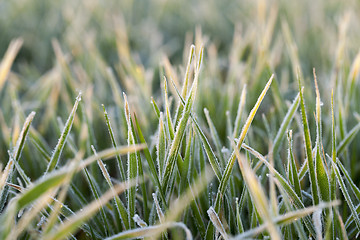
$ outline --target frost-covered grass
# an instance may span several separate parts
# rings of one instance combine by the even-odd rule
[[[360,129],[359,52],[360,31],[359,18],[360,4],[356,2],[326,1],[291,3],[287,1],[199,1],[195,3],[186,1],[75,1],[65,0],[57,2],[21,0],[0,3],[0,182],[0,239],[127,239],[135,238],[182,239],[355,239],[360,232],[360,166],[357,162],[360,154],[358,133]]]

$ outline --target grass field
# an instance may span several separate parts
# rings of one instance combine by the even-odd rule
[[[35,1],[0,1],[0,239],[291,239],[356,239],[360,232],[360,133],[360,89],[359,85],[360,55],[360,3],[356,1],[326,0],[314,1],[257,0],[231,1],[202,0],[198,1],[132,0],[113,1],[87,0]]]

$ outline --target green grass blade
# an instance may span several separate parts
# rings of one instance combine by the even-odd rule
[[[166,206],[165,196],[163,192],[162,193],[161,183],[159,178],[159,174],[158,174],[156,169],[155,164],[152,158],[149,150],[143,135],[139,124],[137,120],[136,114],[135,116],[134,114],[134,118],[137,130],[138,135],[141,143],[146,145],[144,146],[146,146],[143,151],[148,164],[153,177],[155,181],[155,185],[157,188],[160,194],[161,199]]]
[[[240,99],[237,111],[237,116],[236,114],[234,129],[233,134],[232,136],[234,140],[240,133],[240,128],[242,117],[244,111],[246,99],[246,95],[247,91],[246,85],[244,85],[240,98]]]
[[[224,161],[223,155],[221,152],[222,147],[220,141],[219,136],[217,132],[214,124],[210,117],[209,112],[206,108],[204,108],[204,112],[210,129],[211,136],[215,145],[216,149],[218,153],[218,156],[220,156],[220,162],[223,165],[225,164],[225,159]],[[223,168],[226,166],[223,166],[221,167]]]
[[[122,221],[124,221],[122,223],[124,228],[127,229],[129,228],[128,215],[125,208],[123,203],[119,196],[115,194],[114,197],[114,206],[117,212],[118,216],[120,216]],[[97,162],[100,169],[109,187],[113,190],[114,187],[109,173],[107,170],[105,165],[101,159],[102,158],[98,158]],[[95,156],[97,156],[97,153],[93,145],[91,147]]]
[[[317,205],[319,203],[319,199],[317,181],[316,177],[315,166],[312,151],[312,147],[310,133],[305,106],[303,91],[302,86],[301,88],[300,76],[298,76],[298,80],[300,96],[300,100],[301,112],[303,128],[305,145],[306,151],[307,162],[309,171],[310,177],[311,192],[313,197],[313,205]]]
[[[339,144],[336,149],[337,154],[341,154],[351,142],[352,142],[359,131],[360,129],[360,122],[353,127]]]
[[[97,189],[99,189],[99,187],[97,186],[95,186],[95,179],[91,176],[86,168],[84,168],[84,172],[89,185],[92,193],[95,200],[99,200],[100,196]],[[100,211],[102,223],[98,225],[105,231],[105,235],[108,236],[109,236],[110,230],[109,223],[108,223],[104,208],[102,207],[101,206]]]
[[[102,105],[104,113],[104,118],[105,116],[106,123],[113,147],[116,148],[117,148],[117,144],[114,135],[113,130],[111,126],[110,120],[108,116],[108,114],[104,106],[105,105]],[[120,175],[120,181],[125,181],[126,177],[122,161],[120,155],[116,155],[116,157],[119,169]]]
[[[31,112],[28,116],[25,121],[22,129],[17,140],[15,147],[12,153],[9,154],[10,158],[7,167],[8,171],[8,175],[7,176],[4,180],[4,184],[6,178],[6,182],[13,182],[13,177],[14,165],[18,171],[21,175],[27,186],[30,182],[29,178],[27,177],[19,165],[18,162],[25,144],[26,138],[28,134],[30,127],[32,121],[33,121],[35,114],[35,112]],[[1,191],[0,198],[0,211],[1,213],[3,209],[7,200],[7,199],[9,192],[9,187],[6,183]]]
[[[133,217],[135,214],[136,208],[135,210],[136,191],[135,187],[130,187],[127,191],[128,208],[129,216],[130,228],[134,228],[135,226],[135,222],[133,221]],[[136,178],[137,176],[138,169],[137,164],[138,161],[137,156],[135,153],[128,153],[127,160],[128,169],[127,170],[127,177],[128,181],[132,181],[131,180]],[[126,96],[124,92],[124,107],[127,125],[128,131],[128,146],[135,144],[135,141],[132,129],[131,120],[131,115],[129,105]]]
[[[199,75],[199,71],[195,71],[195,78],[189,94],[187,98],[183,112],[176,129],[175,135],[170,147],[169,154],[166,161],[165,168],[163,175],[164,177],[162,183],[163,192],[168,187],[169,179],[173,173],[175,160],[177,159],[178,153],[180,146],[190,114],[192,108],[196,93],[197,89]],[[198,65],[201,65],[201,61],[199,61]],[[200,70],[200,66],[198,66],[198,70]],[[202,57],[200,55],[200,60]],[[201,53],[202,55],[202,50]]]
[[[68,118],[64,128],[62,132],[58,142],[54,150],[49,163],[46,170],[45,174],[55,169],[57,165],[66,142],[68,136],[72,127],[75,116],[76,111],[80,101],[81,101],[81,92],[80,92],[76,99],[76,101],[72,110]]]
[[[294,156],[293,151],[292,144],[293,146],[292,139],[292,131],[289,131],[287,137],[288,137],[289,147],[289,156],[290,168],[289,170],[288,168],[289,174],[289,176],[291,171],[291,176],[290,180],[294,187],[294,189],[299,198],[302,199],[301,188],[300,181],[298,175],[298,171],[296,165]]]
[[[273,156],[275,156],[277,155],[286,131],[290,124],[299,105],[300,99],[300,95],[298,94],[295,98],[286,115],[282,122],[280,127],[275,137],[273,145],[272,152]]]
[[[360,220],[358,215],[357,214],[356,209],[352,201],[348,192],[345,184],[340,174],[340,172],[336,163],[332,163],[333,165],[335,174],[341,190],[348,206],[354,218],[358,231],[360,231]]]
[[[196,130],[199,135],[200,136],[202,145],[208,157],[208,159],[213,170],[219,181],[221,179],[221,175],[222,176],[220,167],[219,162],[211,146],[210,145],[208,140],[205,135],[201,129],[199,124],[193,115],[194,114],[190,114],[192,120],[195,125]],[[175,82],[172,82],[175,89],[179,98],[180,98],[182,104],[185,105],[185,101],[180,94],[174,83]]]

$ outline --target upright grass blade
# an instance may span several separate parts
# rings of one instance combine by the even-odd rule
[[[166,137],[165,133],[164,120],[163,114],[164,113],[160,112],[159,125],[158,134],[157,153],[157,163],[159,171],[158,175],[160,179],[161,180],[162,180],[164,168],[166,161]]]
[[[215,203],[215,207],[214,208],[217,213],[220,211],[221,203],[224,194],[234,165],[236,159],[235,150],[234,150],[227,164],[223,175],[222,176],[216,197]],[[238,141],[236,147],[236,149],[240,149],[248,131],[256,113],[270,86],[273,79],[274,75],[272,75],[266,85],[262,92],[258,98],[256,103],[252,110],[251,111],[244,125],[242,130]],[[206,238],[208,239],[212,239],[214,234],[214,230],[212,225],[209,222],[207,229],[207,233]]]
[[[99,187],[97,186],[96,181],[93,176],[89,174],[88,170],[85,168],[84,167],[84,172],[89,185],[92,193],[95,200],[99,200],[100,196],[98,192]],[[105,235],[109,236],[110,231],[110,227],[108,222],[107,219],[104,208],[102,206],[100,209],[101,219],[102,223],[101,221],[99,225],[103,231],[104,229]]]
[[[58,142],[53,152],[49,163],[46,170],[45,175],[53,170],[54,170],[57,165],[66,142],[68,136],[71,130],[74,120],[76,111],[80,101],[81,101],[81,92],[80,92],[76,99],[74,106],[68,118],[60,137]]]
[[[272,153],[274,157],[278,154],[279,149],[281,145],[281,143],[285,135],[286,130],[289,126],[299,105],[300,99],[300,94],[298,94],[295,98],[286,115],[282,122],[280,127],[276,135],[274,140],[272,149]]]
[[[190,116],[191,109],[195,98],[198,82],[200,68],[202,59],[203,47],[200,53],[199,60],[195,74],[194,81],[189,94],[186,100],[185,106],[182,115],[176,128],[174,139],[171,144],[168,156],[166,161],[165,168],[163,175],[162,186],[163,191],[165,192],[169,182],[170,177],[173,173],[175,160],[177,159],[178,153],[180,146],[181,141],[184,134],[187,123]]]
[[[246,85],[245,84],[242,90],[238,107],[237,112],[237,116],[236,114],[234,129],[233,134],[232,136],[234,140],[240,133],[240,128],[242,117],[244,111],[246,99],[246,95],[247,91]]]
[[[165,195],[162,190],[161,185],[160,179],[159,178],[159,174],[158,174],[156,169],[155,164],[151,156],[150,152],[143,135],[139,124],[137,120],[136,114],[135,116],[134,114],[134,118],[137,130],[138,135],[141,143],[146,145],[144,146],[146,146],[143,151],[146,159],[148,163],[150,170],[155,181],[155,186],[156,186],[158,191],[160,194],[161,199],[165,205],[166,207]]]
[[[136,211],[135,207],[136,195],[136,191],[135,187],[129,187],[127,191],[128,210],[129,214],[129,218],[130,228],[134,228],[135,227],[135,223],[133,219],[134,214],[135,216]],[[137,155],[134,153],[128,153],[127,159],[128,163],[127,176],[128,181],[135,179],[137,176],[138,169],[137,164]],[[132,129],[131,120],[130,110],[127,98],[125,92],[124,94],[124,107],[127,125],[128,131],[128,146],[135,144],[135,141]]]
[[[108,116],[107,112],[104,106],[105,105],[102,105],[106,122],[110,136],[112,144],[114,148],[117,148],[117,144],[114,135],[111,125],[110,120]],[[122,161],[120,155],[117,155],[116,157],[119,169],[120,175],[120,181],[125,181],[126,177]]]
[[[327,170],[325,167],[324,161],[321,154],[322,146],[322,139],[321,116],[321,105],[320,94],[319,90],[316,76],[315,69],[313,69],[313,71],[316,93],[316,119],[317,131],[316,144],[315,165],[317,184],[318,188],[319,186],[319,191],[321,199],[326,202],[330,201],[330,184],[328,176]]]
[[[298,80],[300,96],[300,101],[302,120],[304,136],[305,147],[306,153],[307,161],[310,177],[311,192],[313,197],[313,205],[317,205],[319,203],[319,199],[317,181],[315,169],[315,166],[312,151],[312,146],[311,142],[310,133],[305,106],[305,102],[304,100],[302,86],[301,88],[300,76],[298,76]]]
[[[129,229],[128,215],[126,210],[122,201],[117,194],[114,194],[114,206],[117,212],[118,216],[120,216],[122,221],[123,226],[125,229]],[[110,175],[107,170],[105,165],[101,159],[102,158],[98,158],[97,162],[100,169],[110,189],[114,190],[114,188]],[[92,147],[91,145],[94,155],[97,156],[97,153],[93,145]]]
[[[188,91],[188,88],[190,76],[191,67],[195,52],[195,46],[193,45],[191,45],[189,55],[185,73],[181,96],[184,100],[185,99]],[[180,119],[184,107],[182,103],[180,102],[176,112],[175,123],[176,125]],[[173,80],[172,78],[171,80]]]
[[[201,139],[202,144],[207,155],[211,166],[212,167],[214,172],[218,179],[219,181],[221,178],[221,170],[218,159],[213,151],[212,147],[210,145],[208,140],[205,135],[201,129],[199,124],[195,118],[192,113],[190,115],[192,120],[199,135]],[[175,89],[180,99],[182,104],[185,105],[185,101],[180,94],[174,83],[175,82],[172,82]]]
[[[220,157],[220,163],[222,163],[222,168],[224,168],[223,164],[225,164],[225,159],[224,161],[223,155],[221,152],[221,145],[218,133],[217,132],[214,124],[209,114],[209,112],[205,107],[204,111],[206,118],[207,121],[210,129],[211,135],[212,138],[215,144],[217,152]]]
[[[290,166],[288,169],[290,182],[293,184],[294,188],[295,191],[299,198],[302,199],[301,189],[300,182],[298,175],[298,173],[294,157],[292,145],[292,131],[289,131],[287,137],[288,137],[289,149],[289,158],[288,160],[290,164],[288,165]]]

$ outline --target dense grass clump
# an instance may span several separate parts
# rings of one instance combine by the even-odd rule
[[[359,80],[360,56],[358,45],[360,38],[359,16],[360,6],[358,2],[326,1],[291,3],[287,1],[173,1],[75,1],[65,0],[57,2],[24,0],[0,3],[0,172],[0,239],[253,239],[356,239],[360,232],[360,166],[357,162],[360,154],[358,133],[360,129]]]

